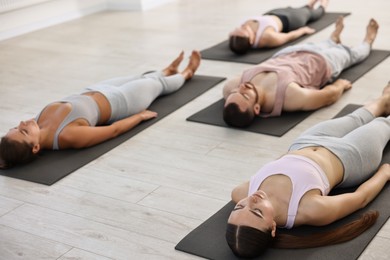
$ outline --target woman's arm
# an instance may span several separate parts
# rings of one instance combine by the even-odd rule
[[[295,83],[289,85],[286,91],[284,103],[283,110],[288,111],[294,111],[305,110],[303,111],[315,110],[322,107],[330,105],[334,103],[341,97],[344,92],[352,87],[352,83],[346,80],[340,79],[331,84],[326,86],[321,89],[312,89],[304,88]]]
[[[320,196],[316,197],[316,203],[313,203],[312,212],[310,213],[311,217],[307,224],[314,225],[327,225],[352,213],[359,209],[363,208],[377,196],[390,179],[390,164],[387,163],[382,165],[372,177],[360,185],[355,192],[342,194],[333,196]]]
[[[148,120],[157,116],[158,113],[146,110],[139,113],[115,122],[110,125],[104,126],[67,126],[61,133],[59,142],[61,149],[76,148],[76,149],[81,148],[89,147],[103,142],[118,136],[130,130],[143,121]]]
[[[266,30],[262,36],[260,40],[259,45],[260,48],[265,47],[276,47],[281,46],[288,42],[290,42],[306,34],[311,34],[315,32],[315,30],[309,27],[305,26],[287,33],[277,32],[273,29]]]

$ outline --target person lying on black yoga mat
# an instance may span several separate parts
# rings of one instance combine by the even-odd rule
[[[369,56],[372,45],[377,35],[378,25],[373,18],[368,23],[364,40],[358,46],[350,48],[341,44],[340,35],[344,27],[343,17],[339,17],[330,38],[319,43],[308,43],[287,47],[281,50],[269,59],[243,72],[241,76],[228,80],[223,90],[223,96],[225,100],[223,115],[224,120],[229,126],[244,127],[251,124],[255,116],[267,117],[272,116],[280,116],[283,111],[314,110],[334,103],[340,98],[344,91],[349,89],[353,86],[349,81],[342,79],[335,80],[343,70],[363,60]]]
[[[250,49],[255,49],[280,46],[288,42],[290,42],[306,34],[311,34],[315,32],[315,30],[305,25],[321,18],[324,14],[328,4],[328,0],[309,0],[308,4],[299,8],[293,8],[291,7],[275,9],[268,12],[263,15],[253,17],[245,21],[241,26],[229,33],[229,46],[232,51],[237,54],[244,54]],[[314,6],[317,2],[321,2],[319,8],[314,8]]]
[[[88,87],[81,94],[73,95],[48,105],[40,112],[36,118],[20,122],[18,126],[9,130],[7,134],[1,139],[0,148],[1,167],[5,168],[20,164],[26,163],[34,159],[40,150],[45,149],[55,150],[73,148],[83,148],[92,146],[108,140],[128,131],[143,121],[156,117],[158,113],[147,110],[148,106],[159,96],[168,94],[176,91],[182,87],[186,81],[192,77],[200,65],[201,57],[199,51],[193,51],[187,66],[182,72],[178,73],[178,68],[184,57],[184,51],[166,68],[161,71],[146,73],[142,75],[110,79]]]
[[[278,234],[277,228],[291,228],[302,225],[323,226],[336,221],[364,207],[375,198],[390,179],[390,165],[386,163],[380,166],[383,151],[390,138],[390,81],[379,98],[343,117],[322,122],[303,132],[291,145],[288,152],[278,159],[263,166],[250,180],[236,187],[232,192],[232,200],[237,203],[228,220],[226,235],[227,242],[234,253],[239,256],[246,257],[255,257],[265,251],[267,247],[286,248],[307,248],[340,243],[350,240],[359,235],[375,223],[379,213],[375,211],[366,212],[360,219],[326,233],[300,237]],[[327,195],[333,188],[346,188],[359,186],[354,192],[331,196]]]

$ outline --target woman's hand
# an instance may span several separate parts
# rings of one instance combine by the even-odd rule
[[[386,175],[384,176],[387,176],[387,180],[390,181],[390,164],[388,163],[384,163],[386,164],[381,165],[378,170],[378,172],[380,172]]]
[[[299,28],[301,29],[297,29],[301,31],[302,35],[307,34],[313,34],[316,30],[307,26],[303,27]]]
[[[137,114],[142,118],[142,121],[148,120],[153,118],[157,117],[157,113],[149,110],[145,110]]]

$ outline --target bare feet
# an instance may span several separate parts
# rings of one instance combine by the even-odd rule
[[[326,0],[321,0],[321,4],[320,4],[324,9],[325,11],[327,9],[328,3],[330,1]]]
[[[328,1],[330,0],[309,0],[307,4],[308,7],[309,5],[309,8],[314,9],[315,4],[318,2],[320,2],[320,7],[321,5],[324,9],[325,11],[328,5]]]
[[[387,85],[383,90],[382,94],[390,94],[390,80]]]
[[[184,51],[181,51],[181,52],[177,58],[173,61],[172,62],[169,66],[164,69],[163,68],[163,73],[166,77],[167,76],[173,75],[178,73],[178,68],[184,57]]]
[[[335,29],[331,35],[331,40],[335,42],[336,43],[341,43],[340,36],[341,33],[344,27],[343,20],[344,19],[341,15],[337,20],[335,25]]]
[[[367,32],[364,41],[372,45],[376,37],[379,26],[376,20],[372,19],[370,19],[369,24],[367,26]]]
[[[187,66],[181,73],[187,81],[189,79],[194,75],[200,64],[201,60],[201,56],[199,51],[194,50],[191,55],[190,58],[189,64]]]
[[[379,98],[368,104],[364,107],[368,110],[374,115],[377,117],[380,116],[386,116],[390,115],[390,81],[385,88],[383,90],[382,94]]]
[[[309,0],[307,4],[307,7],[308,5],[310,9],[313,9],[315,4],[318,0]]]

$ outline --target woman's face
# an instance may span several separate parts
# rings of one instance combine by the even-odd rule
[[[228,223],[240,226],[247,226],[255,228],[264,231],[272,230],[273,235],[276,228],[276,224],[274,220],[274,210],[272,205],[264,191],[259,190],[252,195],[243,199],[237,203],[235,207],[231,213],[229,218]]]
[[[17,127],[10,129],[6,135],[9,138],[16,141],[21,142],[25,142],[31,144],[35,145],[33,146],[39,145],[40,135],[40,129],[37,123],[34,119],[29,119],[31,120],[21,121],[20,123]]]
[[[237,28],[236,28],[231,32],[230,32],[229,36],[237,36],[244,37],[249,39],[250,44],[253,44],[256,36],[254,31],[253,31],[249,25],[245,24],[241,26]]]

